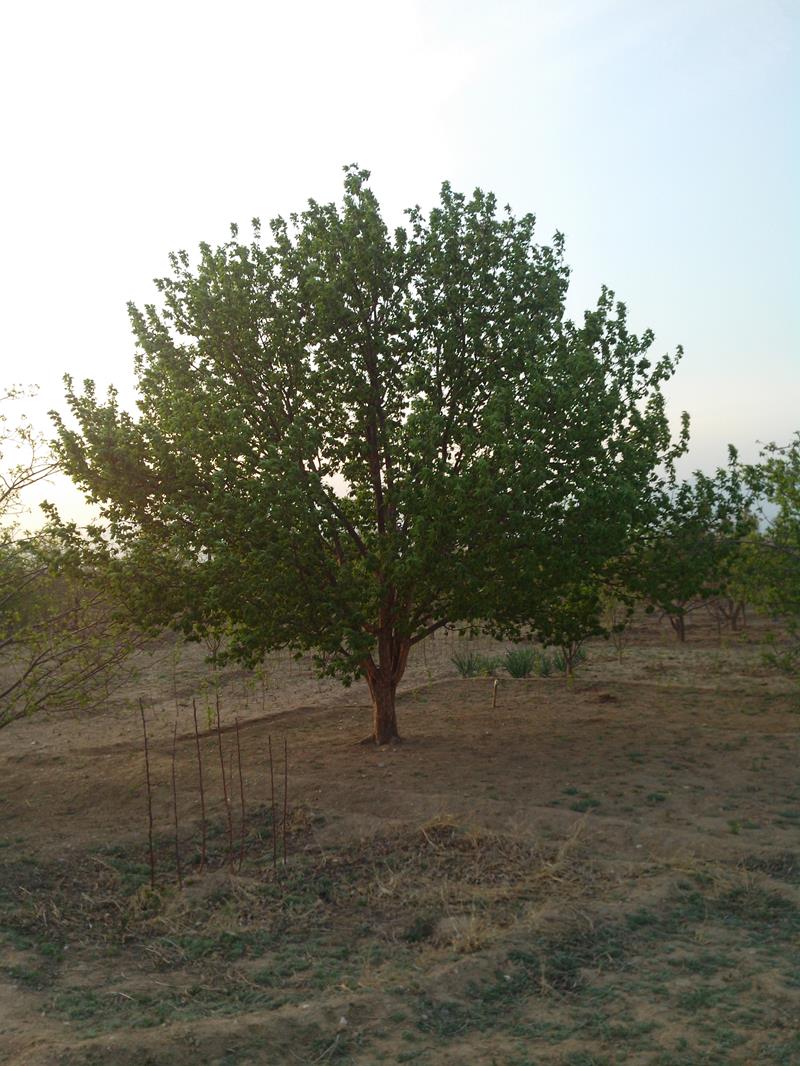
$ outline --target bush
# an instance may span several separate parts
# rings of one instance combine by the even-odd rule
[[[537,656],[534,648],[521,647],[507,650],[505,658],[505,666],[508,673],[515,678],[527,678],[535,671],[537,663]]]
[[[548,677],[552,674],[553,664],[551,660],[547,654],[543,652],[536,658],[535,669],[537,675],[541,677]]]
[[[495,658],[488,658],[473,651],[457,652],[451,659],[461,677],[466,678],[481,676],[485,677],[494,676],[499,666],[499,661]]]

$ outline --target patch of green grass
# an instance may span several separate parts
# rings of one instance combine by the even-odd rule
[[[626,931],[619,925],[612,924],[574,933],[542,945],[538,951],[515,950],[509,953],[504,963],[489,981],[468,985],[464,1000],[436,999],[424,994],[418,1001],[418,1029],[447,1040],[470,1030],[484,1031],[501,1025],[517,1004],[531,996],[548,994],[571,995],[585,988],[584,969],[595,968],[603,970],[616,968],[624,957],[626,946]]]
[[[712,976],[722,970],[733,970],[735,964],[733,958],[729,955],[707,952],[702,952],[696,955],[689,955],[676,959],[668,959],[668,965],[673,968],[693,975],[704,976]]]
[[[275,942],[275,936],[265,929],[248,929],[250,930],[223,931],[214,936],[193,934],[178,934],[166,940],[166,944],[177,945],[185,959],[194,960],[210,957],[216,957],[228,960],[236,960],[247,956],[258,957],[264,954]]]
[[[0,966],[0,972],[21,987],[33,990],[41,989],[51,985],[53,978],[53,974],[51,970],[43,968],[33,968],[17,964],[16,965]]]
[[[677,997],[676,1003],[679,1009],[689,1012],[695,1012],[699,1010],[706,1010],[714,1006],[729,993],[728,989],[709,986],[700,986],[686,991]]]
[[[276,997],[250,984],[227,983],[221,988],[195,985],[181,991],[162,989],[155,993],[127,993],[123,996],[111,989],[100,991],[85,987],[69,987],[59,990],[51,1000],[50,1009],[56,1015],[85,1028],[89,1024],[95,1031],[108,1031],[120,1028],[148,1028],[179,1020],[189,1020],[213,1016],[227,1016],[257,1009],[276,1009],[286,1002],[286,997]]]
[[[795,1034],[786,1040],[775,1040],[763,1045],[759,1050],[760,1060],[774,1063],[778,1066],[795,1066],[800,1060],[800,1034]]]

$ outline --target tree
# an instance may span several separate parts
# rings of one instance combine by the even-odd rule
[[[311,202],[303,213],[271,222],[269,240],[255,219],[251,243],[240,242],[237,228],[220,248],[202,244],[196,266],[184,251],[171,256],[171,274],[157,282],[161,303],[129,310],[137,343],[138,418],[122,411],[113,388],[103,401],[90,381],[79,391],[66,379],[72,423],[56,417],[60,461],[104,515],[111,570],[144,620],[180,627],[190,637],[224,630],[228,655],[250,664],[277,646],[313,652],[320,670],[348,681],[364,675],[373,698],[373,740],[383,744],[397,736],[395,693],[413,646],[450,621],[513,627],[529,621],[532,603],[618,551],[638,522],[660,475],[686,442],[671,443],[660,386],[672,375],[676,357],[647,358],[654,336],[629,332],[625,307],[606,289],[579,326],[563,314],[568,278],[560,233],[549,246],[534,243],[534,218],[499,211],[494,197],[478,190],[469,199],[443,184],[439,203],[427,216],[414,207],[405,226],[389,232],[364,171],[349,167],[342,206]]]
[[[4,413],[0,413],[0,729],[41,707],[56,705],[60,708],[84,704],[99,694],[140,639],[125,623],[92,565],[88,542],[81,539],[75,527],[48,528],[32,533],[20,529],[26,491],[55,471],[54,457],[24,418],[15,428]],[[3,401],[20,399],[31,392],[16,388],[3,395]],[[3,461],[9,452],[12,457],[6,465]]]
[[[536,604],[536,618],[537,636],[546,645],[558,647],[567,680],[572,681],[574,666],[579,660],[584,642],[592,636],[609,636],[609,630],[603,617],[603,585],[599,579],[591,580],[585,577],[583,581],[563,590],[554,603],[540,602]]]
[[[6,539],[13,537],[22,508],[22,496],[27,489],[49,477],[57,467],[46,445],[24,416],[16,427],[10,424],[8,414],[0,409],[0,536]],[[36,389],[16,386],[5,390],[0,396],[0,403],[13,402],[35,394]],[[14,459],[6,465],[9,450]]]
[[[654,510],[656,519],[651,529],[644,533],[635,547],[620,563],[620,572],[627,589],[648,604],[650,610],[657,609],[667,616],[679,641],[685,641],[687,616],[714,597],[724,594],[730,579],[730,568],[742,537],[750,527],[747,494],[744,489],[735,450],[731,449],[728,467],[718,469],[713,478],[696,471],[691,480],[679,482],[674,478],[660,489],[660,499]]]
[[[100,574],[87,565],[85,549],[77,559],[59,537],[41,532],[0,543],[0,598],[3,602],[0,617],[0,729],[40,709],[51,707],[60,711],[90,706],[107,697],[109,684],[118,678],[133,651],[144,644],[144,635],[130,626],[120,605],[109,593]]]
[[[784,652],[771,655],[771,660],[790,673],[797,673],[800,668],[800,431],[788,445],[769,444],[761,452],[761,463],[749,466],[746,472],[747,481],[760,500],[761,531],[755,531],[744,541],[737,576],[755,604],[772,615],[781,618],[789,632],[789,643]]]

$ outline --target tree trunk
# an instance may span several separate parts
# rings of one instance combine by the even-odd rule
[[[396,692],[396,684],[391,682],[387,683],[378,678],[378,683],[371,687],[373,706],[373,739],[376,745],[384,745],[400,738],[397,727],[395,702]]]
[[[365,666],[365,672],[373,704],[373,729],[372,738],[376,745],[383,745],[400,739],[397,724],[395,703],[397,686],[404,673],[411,642],[390,636],[381,636],[378,643],[378,664],[370,657]]]
[[[680,642],[685,642],[686,636],[685,621],[685,617],[682,613],[678,615],[669,615],[670,622]]]

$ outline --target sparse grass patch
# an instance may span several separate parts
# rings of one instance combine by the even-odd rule
[[[360,713],[351,703],[311,726],[298,715],[297,776],[292,782],[288,865],[273,872],[271,810],[253,804],[241,872],[232,875],[226,859],[228,833],[217,795],[208,830],[208,869],[200,875],[198,826],[185,819],[184,891],[174,885],[174,840],[156,838],[157,886],[151,889],[143,839],[90,849],[38,850],[31,825],[23,845],[3,848],[0,869],[0,965],[7,993],[29,1011],[31,1032],[58,1030],[63,1066],[106,1066],[111,1031],[119,1065],[193,1066],[200,1061],[246,1066],[269,1049],[275,1062],[412,1063],[500,1063],[518,1066],[647,1062],[657,1066],[719,1066],[759,1062],[796,1066],[800,1051],[791,1023],[800,1009],[798,856],[792,848],[800,822],[796,738],[760,689],[702,692],[683,683],[703,651],[694,643],[668,659],[653,647],[633,644],[613,679],[604,678],[601,651],[571,689],[556,683],[501,686],[500,715],[491,711],[491,683],[447,681],[403,698],[408,743],[377,754],[375,773],[344,739]],[[438,653],[444,675],[454,650],[480,649],[472,676],[480,676],[494,649],[486,642],[442,643]],[[261,764],[247,794],[263,800],[265,767],[258,725],[241,732]],[[770,707],[746,737],[741,704]],[[397,799],[398,820],[386,821],[382,795]],[[649,656],[662,661],[663,677],[646,680]],[[353,772],[352,800],[343,785],[343,771]],[[577,817],[572,811],[614,815],[606,820]],[[612,684],[617,698],[611,708],[601,696]],[[434,810],[460,812],[422,821]],[[670,836],[653,831],[669,821]],[[5,823],[4,841],[18,831]]]

